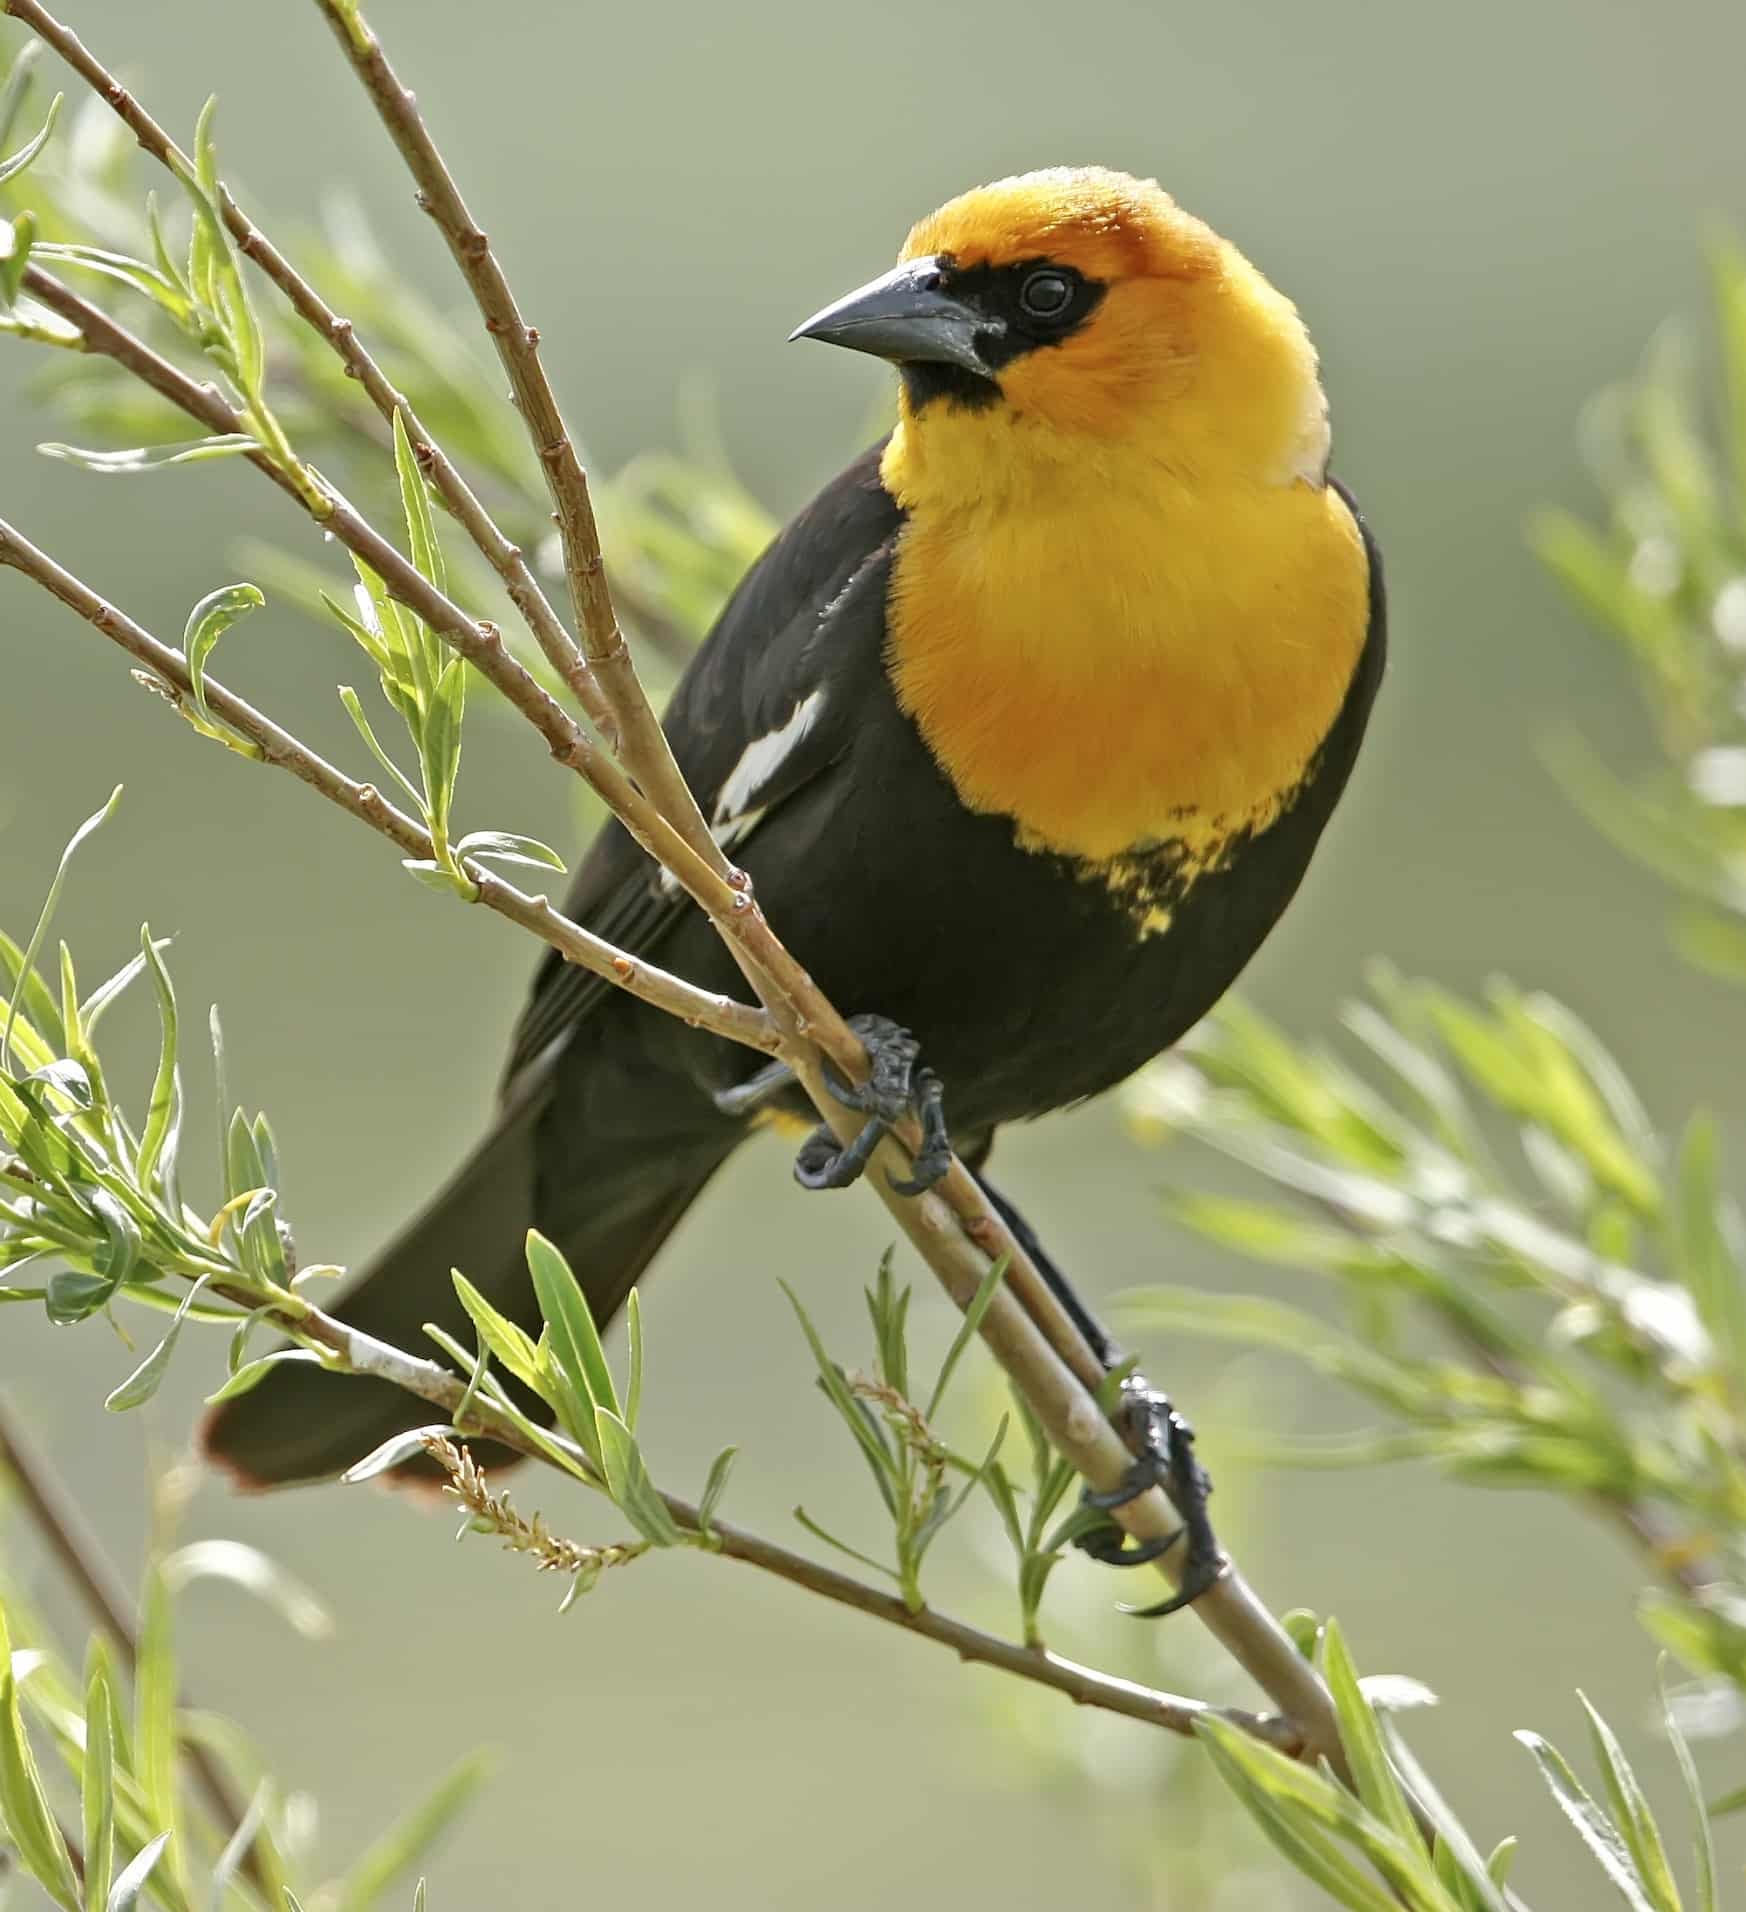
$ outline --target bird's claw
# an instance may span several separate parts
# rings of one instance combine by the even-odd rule
[[[914,1113],[922,1128],[922,1143],[914,1157],[911,1177],[890,1179],[897,1193],[916,1196],[935,1186],[951,1167],[952,1151],[943,1108],[943,1085],[935,1072],[919,1064],[920,1046],[912,1034],[884,1017],[864,1014],[849,1018],[849,1025],[861,1039],[869,1056],[869,1079],[862,1085],[848,1084],[827,1061],[822,1065],[827,1088],[843,1106],[868,1116],[865,1124],[850,1144],[841,1147],[829,1126],[821,1124],[803,1143],[795,1159],[795,1178],[809,1190],[843,1188],[859,1179],[880,1140],[908,1114]]]
[[[1179,1590],[1164,1601],[1144,1607],[1120,1609],[1135,1617],[1162,1617],[1190,1604],[1221,1578],[1227,1567],[1206,1511],[1212,1483],[1194,1457],[1192,1427],[1164,1396],[1135,1375],[1123,1382],[1122,1414],[1139,1451],[1116,1488],[1109,1490],[1084,1489],[1081,1504],[1105,1514],[1157,1486],[1164,1489],[1182,1517],[1182,1526],[1169,1534],[1133,1544],[1114,1521],[1098,1525],[1079,1537],[1075,1544],[1103,1564],[1128,1568],[1153,1562],[1185,1539],[1187,1548]]]

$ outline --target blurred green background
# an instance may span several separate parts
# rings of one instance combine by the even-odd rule
[[[1363,765],[1310,884],[1247,986],[1294,1029],[1325,1028],[1371,952],[1464,986],[1498,970],[1558,992],[1603,1032],[1669,1126],[1699,1099],[1718,1106],[1734,1163],[1746,1158],[1740,998],[1681,969],[1663,946],[1660,891],[1603,847],[1556,793],[1535,751],[1562,724],[1629,765],[1643,737],[1621,664],[1574,623],[1523,545],[1534,506],[1586,498],[1573,438],[1584,399],[1628,368],[1665,314],[1699,308],[1698,230],[1707,214],[1746,218],[1739,107],[1746,15],[1728,0],[1485,0],[1459,11],[1277,1],[1215,8],[891,0],[875,14],[777,1],[614,10],[379,0],[375,17],[509,268],[569,407],[602,468],[671,438],[679,382],[707,375],[735,463],[776,512],[789,512],[854,449],[879,388],[874,367],[782,341],[799,317],[886,264],[912,219],[969,183],[1038,164],[1093,161],[1153,174],[1241,245],[1301,305],[1324,354],[1339,470],[1360,495],[1387,554],[1396,637],[1391,676]],[[749,1906],[1103,1903],[1295,1905],[1290,1886],[1234,1882],[1222,1899],[1133,1883],[1122,1822],[1169,1846],[1194,1839],[1206,1792],[1160,1769],[1144,1728],[1087,1722],[1050,1697],[991,1733],[994,1677],[736,1569],[685,1555],[640,1563],[559,1622],[549,1584],[370,1489],[238,1503],[207,1487],[192,1522],[269,1548],[328,1595],[342,1631],[319,1647],[207,1589],[189,1603],[191,1683],[260,1731],[285,1777],[318,1792],[335,1852],[349,1851],[452,1757],[482,1739],[505,1749],[498,1779],[438,1864],[433,1907],[618,1898]],[[479,1127],[532,953],[505,925],[431,897],[304,791],[197,744],[131,685],[117,655],[8,574],[0,687],[0,919],[26,929],[64,836],[121,780],[125,809],[83,856],[60,924],[92,980],[123,959],[143,918],[172,935],[184,1009],[223,1002],[235,1092],[272,1112],[303,1257],[358,1261],[425,1195]],[[1590,1903],[1590,1885],[1508,1728],[1573,1737],[1575,1684],[1624,1725],[1643,1715],[1654,1656],[1629,1616],[1637,1564],[1562,1508],[1399,1472],[1221,1482],[1249,1572],[1273,1603],[1337,1611],[1366,1668],[1412,1670],[1444,1696],[1414,1738],[1477,1835],[1530,1834],[1517,1882],[1542,1909]],[[687,1220],[645,1295],[654,1368],[645,1426],[666,1479],[693,1485],[720,1444],[744,1446],[729,1510],[791,1539],[790,1506],[867,1511],[774,1281],[794,1282],[841,1354],[862,1349],[860,1288],[889,1232],[872,1202],[800,1200],[778,1149],[751,1150]],[[181,133],[216,89],[226,169],[269,223],[312,216],[331,187],[358,192],[401,267],[446,307],[459,303],[445,258],[312,6],[68,0],[66,15]],[[121,486],[33,456],[60,428],[31,402],[25,348],[0,351],[0,491],[20,527],[168,637],[250,532],[309,544],[271,489],[224,465]],[[137,1556],[147,1446],[176,1451],[222,1357],[196,1338],[146,1419],[94,1411],[129,1362],[99,1329],[59,1335],[26,1309],[6,1311],[0,1375],[125,1565]],[[1259,1278],[1165,1228],[1155,1196],[1168,1161],[1134,1148],[1109,1104],[1007,1138],[1002,1179],[1091,1288]],[[224,671],[315,742],[358,758],[331,686],[359,669],[337,639],[272,608],[228,640]],[[1338,1426],[1351,1409],[1202,1348],[1145,1352],[1201,1421],[1212,1468],[1236,1418]],[[471,727],[462,819],[567,841],[572,794],[506,724]],[[1195,1621],[1096,1634],[1139,1677],[1206,1683]],[[962,1542],[938,1554],[936,1599],[1005,1626],[1000,1585]],[[1059,1577],[1070,1614],[1097,1614],[1122,1590],[1077,1564]],[[517,1497],[590,1539],[596,1510],[526,1482]],[[1026,1748],[1040,1737],[1078,1754],[1042,1789]],[[1235,1844],[1274,1877],[1245,1826]]]

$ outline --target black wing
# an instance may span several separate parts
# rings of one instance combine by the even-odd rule
[[[843,755],[854,733],[857,679],[878,666],[884,614],[848,616],[864,589],[883,589],[884,559],[901,523],[901,513],[879,481],[880,444],[852,464],[788,525],[740,583],[673,694],[663,723],[674,753],[706,816],[726,845],[738,844],[768,814]],[[649,957],[690,904],[615,821],[607,823],[580,865],[565,906],[571,918],[627,952]],[[614,987],[551,952],[539,967],[505,1073],[506,1094],[530,1065],[551,1053]]]

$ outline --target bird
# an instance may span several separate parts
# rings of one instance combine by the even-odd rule
[[[814,1189],[852,1181],[884,1126],[913,1105],[927,1137],[906,1189],[937,1179],[955,1146],[1110,1363],[1118,1353],[985,1168],[997,1130],[1100,1095],[1185,1035],[1231,986],[1291,901],[1351,773],[1383,671],[1387,619],[1380,555],[1349,491],[1330,475],[1330,419],[1315,349],[1297,309],[1246,256],[1152,181],[1097,167],[1059,167],[1002,179],[956,197],[912,227],[895,268],[821,310],[791,335],[873,355],[896,367],[896,425],[798,512],[735,590],[668,701],[664,730],[708,822],[789,948],[868,1041],[876,1084],[860,1146],[844,1151],[825,1128],[801,1145],[795,1174]],[[805,1105],[781,1068],[748,1075],[745,1051],[656,1010],[548,951],[535,976],[485,1140],[336,1309],[352,1326],[409,1346],[429,1320],[465,1336],[452,1267],[530,1333],[541,1326],[523,1246],[535,1226],[565,1251],[602,1326],[720,1167],[751,1134]],[[387,1385],[289,1363],[208,1415],[204,1451],[247,1489],[329,1479],[420,1418],[420,1405]],[[609,820],[579,865],[566,909],[595,935],[715,990],[735,991],[740,974],[703,913]]]

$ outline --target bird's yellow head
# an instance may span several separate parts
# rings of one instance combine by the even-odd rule
[[[907,505],[938,489],[963,499],[1047,481],[1051,474],[1146,464],[1195,483],[1322,484],[1329,434],[1315,353],[1296,310],[1235,248],[1181,208],[1155,183],[1099,168],[1057,168],[999,181],[957,197],[913,227],[895,270],[820,312],[797,332],[894,360],[901,372],[901,423],[886,465],[887,481]]]

